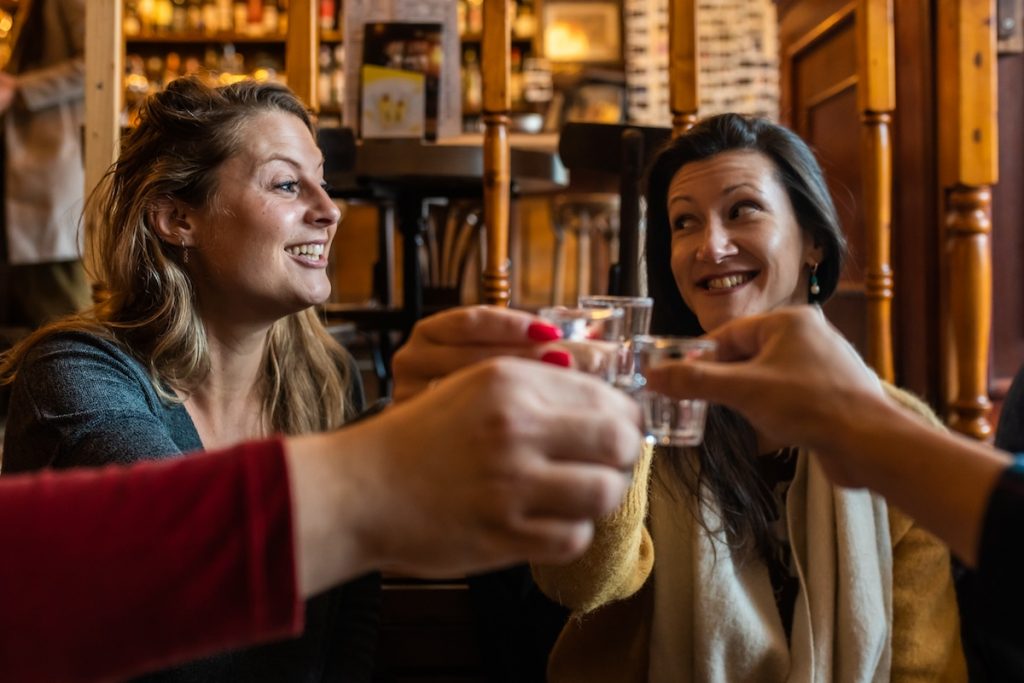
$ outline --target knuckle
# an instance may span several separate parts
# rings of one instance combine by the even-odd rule
[[[602,516],[611,512],[618,507],[624,492],[624,476],[618,473],[607,472],[596,478],[590,498],[593,508],[589,513],[594,516]]]
[[[551,551],[556,561],[567,562],[576,559],[585,552],[593,537],[594,527],[592,521],[581,521],[570,524],[564,532],[557,535],[551,545]]]

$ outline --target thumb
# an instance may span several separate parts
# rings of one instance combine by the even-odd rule
[[[647,371],[647,388],[677,399],[702,399],[717,403],[726,403],[735,394],[737,377],[743,376],[747,363],[719,363],[712,361],[689,360],[680,362],[668,362]]]

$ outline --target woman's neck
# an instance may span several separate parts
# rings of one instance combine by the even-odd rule
[[[205,449],[221,448],[241,441],[268,436],[268,426],[262,411],[262,397],[258,387],[269,328],[229,326],[217,321],[204,321],[211,370],[204,381],[187,396],[185,403]]]

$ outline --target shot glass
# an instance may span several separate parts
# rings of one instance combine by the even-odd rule
[[[642,408],[644,427],[647,437],[657,444],[665,446],[691,446],[700,444],[703,436],[707,410],[707,401],[686,399],[680,400],[646,389],[646,377],[649,370],[668,361],[698,358],[713,358],[716,345],[713,341],[693,338],[644,336],[634,339],[639,385],[635,395]]]
[[[622,339],[623,345],[619,352],[618,366],[614,383],[617,387],[629,392],[636,390],[639,386],[642,379],[636,372],[636,360],[632,341],[635,337],[649,334],[653,301],[650,297],[636,297],[597,295],[587,295],[579,297],[578,303],[581,308],[621,308],[623,312]]]
[[[538,313],[539,317],[559,328],[562,334],[562,341],[554,343],[573,355],[577,369],[600,377],[606,381],[613,382],[616,376],[622,345],[622,325],[624,313],[621,308],[608,307],[596,308],[572,308],[559,306],[541,309]]]

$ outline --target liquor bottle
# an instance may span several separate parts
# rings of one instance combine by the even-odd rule
[[[194,33],[198,33],[202,32],[203,28],[202,0],[188,0],[187,5],[187,30]]]
[[[141,33],[142,28],[136,0],[127,0],[125,4],[123,23],[123,31],[126,36],[135,36]]]
[[[320,0],[319,5],[319,26],[322,31],[330,31],[336,29],[336,21],[337,13],[335,0]]]
[[[345,100],[345,58],[344,45],[339,43],[334,46],[333,53],[333,69],[331,83],[332,102],[340,110]]]
[[[513,24],[513,33],[517,38],[531,39],[536,35],[537,27],[537,18],[534,11],[533,0],[520,0],[516,5],[516,12]]]
[[[467,29],[470,34],[475,35],[481,34],[483,29],[483,0],[467,0]]]
[[[244,33],[251,35],[258,36],[264,34],[263,11],[263,0],[248,0],[247,5],[247,11],[245,28]]]
[[[219,15],[218,27],[220,32],[230,32],[234,31],[233,11],[233,5],[232,0],[217,0],[217,4]]]
[[[271,35],[278,33],[280,29],[280,21],[277,0],[264,0],[263,11],[263,33]]]
[[[171,0],[172,9],[170,30],[175,33],[180,34],[185,32],[188,24],[186,0]]]
[[[468,29],[467,22],[467,5],[466,0],[458,0],[457,5],[457,31],[460,36],[465,35]]]
[[[246,0],[235,0],[233,5],[232,30],[238,34],[242,34],[246,32],[248,21],[248,5]]]
[[[474,49],[470,49],[465,52],[462,74],[463,82],[463,112],[472,113],[479,112],[482,106],[482,77],[477,53]]]
[[[173,5],[171,0],[157,0],[155,7],[155,11],[154,24],[157,31],[166,32],[171,29],[173,20]]]
[[[321,107],[329,106],[332,101],[331,87],[333,74],[332,71],[334,67],[332,59],[330,47],[326,45],[321,45],[319,50],[318,63],[318,74],[317,91],[318,97]]]
[[[215,0],[204,0],[202,6],[202,18],[203,30],[206,34],[213,35],[223,30],[221,21],[221,17],[219,9]]]

